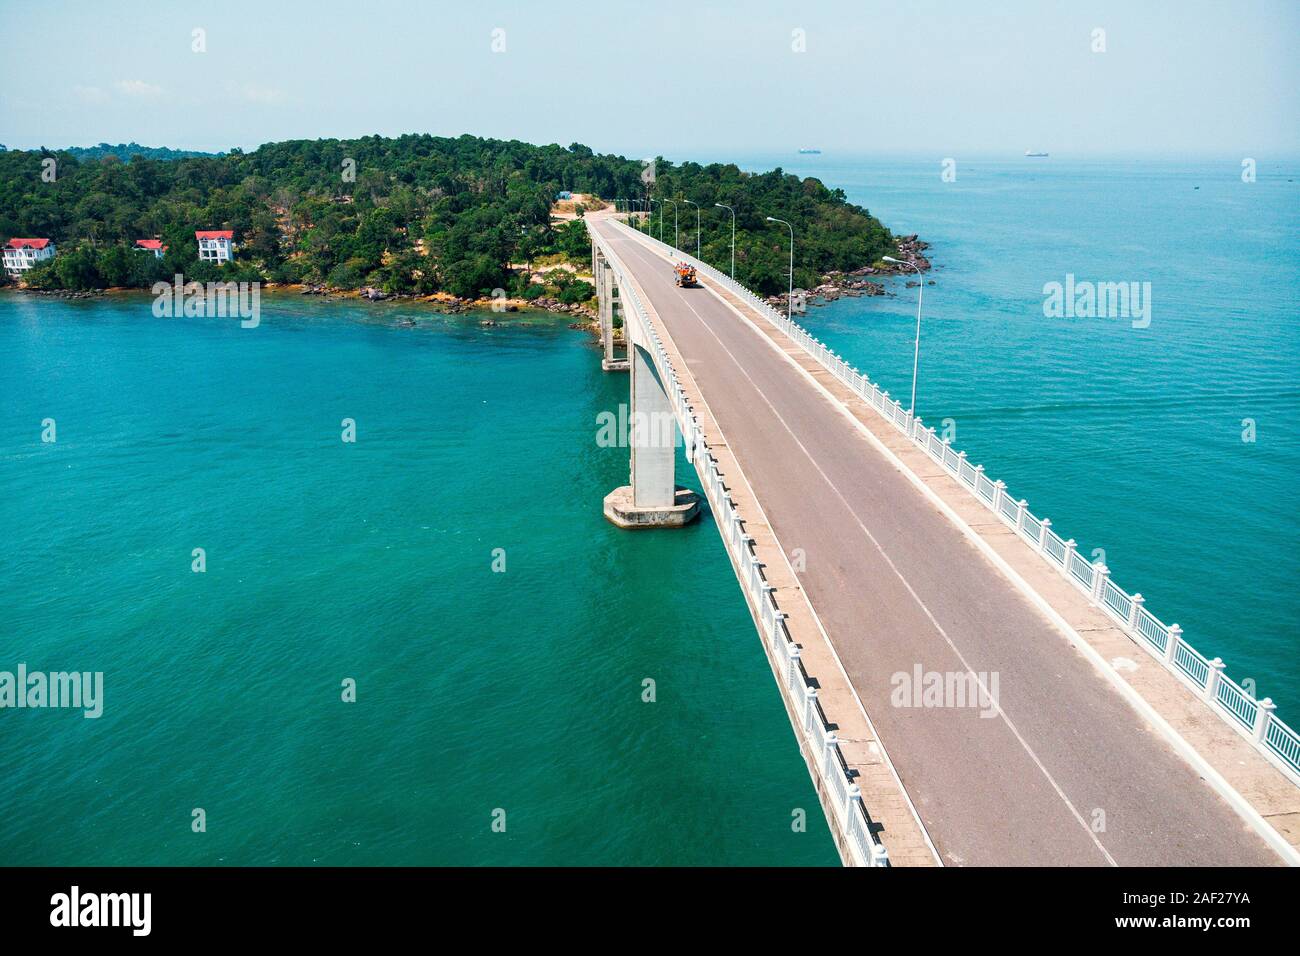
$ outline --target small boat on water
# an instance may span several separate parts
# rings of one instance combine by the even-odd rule
[[[1028,158],[1046,158],[1050,155],[1047,152],[1027,150],[1026,150],[1024,155]]]
[[[804,148],[799,148],[798,152],[801,154],[821,154],[822,151],[818,148],[802,147]]]

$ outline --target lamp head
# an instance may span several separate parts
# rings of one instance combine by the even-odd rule
[[[899,260],[890,256],[882,256],[882,261],[898,264],[904,264]]]

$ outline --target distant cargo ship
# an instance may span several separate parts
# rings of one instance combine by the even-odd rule
[[[821,154],[822,151],[818,148],[808,148],[799,148],[798,152],[801,154]]]
[[[1030,150],[1026,150],[1024,156],[1030,158],[1045,158],[1050,155],[1046,152],[1039,152]]]

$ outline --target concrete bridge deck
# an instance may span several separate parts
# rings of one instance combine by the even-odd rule
[[[703,288],[677,289],[662,251],[606,218],[592,215],[587,224],[619,257],[655,316],[684,386],[695,391],[752,501],[757,538],[777,555],[765,571],[796,631],[823,642],[821,703],[861,745],[859,785],[895,864],[936,862],[983,865],[1277,865],[1300,833],[1300,792],[1158,665],[1148,662],[1097,612],[926,456],[884,425],[870,408],[738,298],[708,280]],[[899,706],[895,677],[918,672],[975,676],[995,694],[993,706]],[[1108,661],[1127,653],[1137,666],[1121,678]],[[797,548],[807,556],[801,571],[783,559]]]

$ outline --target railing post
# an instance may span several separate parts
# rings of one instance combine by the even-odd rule
[[[1269,720],[1276,707],[1270,698],[1265,698],[1257,702],[1256,720],[1253,729],[1253,739],[1259,743],[1265,743]]]
[[[1062,571],[1069,577],[1070,575],[1072,559],[1077,549],[1077,542],[1071,538],[1064,543],[1065,549]]]
[[[1217,657],[1208,662],[1208,670],[1204,697],[1212,705],[1216,699],[1219,682],[1226,665],[1221,658]]]
[[[1131,605],[1127,625],[1131,630],[1137,630],[1137,624],[1141,608],[1145,600],[1140,593],[1135,593],[1131,599]]]
[[[1027,510],[1027,500],[1021,498],[1017,503],[1017,511],[1015,525],[1015,530],[1019,533],[1023,531],[1024,525],[1024,520]]]
[[[757,558],[748,545],[755,539],[742,531],[738,536],[738,549],[741,556],[741,565],[744,572],[744,584],[747,591],[754,586],[754,567],[757,563]]]
[[[794,682],[794,677],[798,674],[801,651],[799,646],[792,643],[789,649],[789,669],[786,678],[787,688]]]
[[[1095,602],[1101,603],[1104,592],[1104,588],[1110,572],[1107,566],[1103,563],[1099,563],[1094,566],[1092,597]]]
[[[975,476],[974,483],[972,487],[978,497],[980,485],[980,479],[984,474],[984,466],[982,464],[974,466]]]
[[[924,430],[923,422],[920,417],[913,417],[909,414],[910,421],[908,430],[906,435],[915,442],[915,437],[918,430]]]
[[[885,845],[872,842],[871,849],[872,858],[871,865],[875,867],[885,867],[888,862],[888,855]]]
[[[838,739],[836,731],[830,731],[826,736],[820,765],[823,776],[829,776],[834,762],[833,757],[834,750],[838,745]]]
[[[771,639],[774,645],[780,636],[783,622],[788,619],[788,613],[783,611],[778,610],[773,614]]]
[[[1041,554],[1045,549],[1045,545],[1051,526],[1051,522],[1049,518],[1043,517],[1040,522],[1040,536],[1037,545],[1037,549]]]
[[[846,825],[846,830],[856,808],[861,802],[861,791],[859,785],[855,784],[850,784],[847,788],[846,799],[844,809]]]
[[[817,695],[817,688],[809,686],[805,688],[805,706],[803,716],[803,729],[808,732],[813,725],[813,721],[815,714]]]
[[[1167,644],[1165,652],[1165,660],[1172,665],[1178,644],[1181,637],[1182,630],[1176,623],[1169,625],[1167,632]]]
[[[994,481],[993,508],[994,512],[1000,516],[1002,499],[1005,493],[1006,484],[1003,480],[999,479]]]

